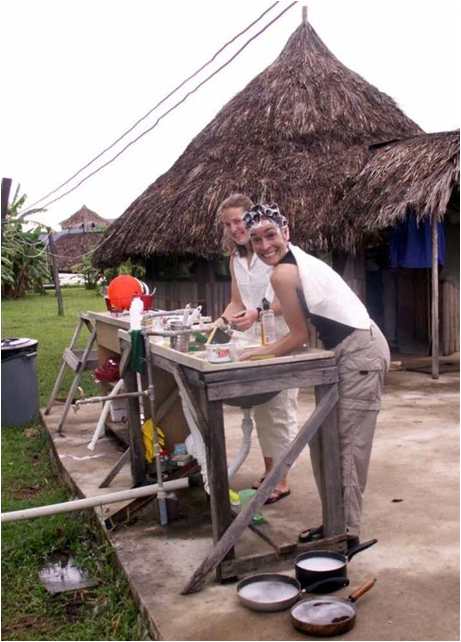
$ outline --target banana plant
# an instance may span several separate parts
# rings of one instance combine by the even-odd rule
[[[36,290],[43,291],[44,284],[50,280],[50,273],[45,243],[41,240],[40,236],[46,233],[46,228],[39,223],[30,229],[24,229],[24,223],[21,211],[26,200],[26,194],[19,196],[19,185],[14,197],[8,208],[6,217],[3,223],[3,231],[1,265],[1,279],[2,295],[8,298],[18,298],[24,296],[28,290]]]

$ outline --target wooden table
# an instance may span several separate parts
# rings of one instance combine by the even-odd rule
[[[156,413],[169,404],[171,412],[171,400],[177,386],[187,396],[198,420],[197,424],[203,437],[206,451],[214,548],[197,570],[184,592],[198,590],[206,574],[217,566],[217,578],[221,580],[266,567],[272,563],[293,558],[302,551],[318,547],[327,547],[331,550],[344,550],[346,536],[341,484],[339,446],[336,421],[337,385],[338,376],[333,352],[312,350],[283,357],[252,361],[211,364],[199,353],[182,353],[159,344],[150,339],[150,357],[153,366],[156,391]],[[251,501],[235,519],[230,506],[223,412],[223,404],[252,406],[265,401],[281,390],[306,387],[315,387],[316,407],[281,460],[268,475]],[[322,507],[325,538],[318,543],[300,544],[294,543],[273,554],[236,559],[233,548],[239,537],[250,523],[252,517],[259,509],[308,443],[315,439],[320,450],[323,482],[323,498]],[[136,485],[145,480],[145,466],[135,399],[130,404],[130,436],[133,480]],[[103,345],[112,350],[129,340],[125,324],[114,318],[107,324],[103,315],[95,315]],[[170,418],[174,432],[184,419],[177,407],[173,415],[162,418],[162,427],[168,435]],[[135,377],[127,373],[125,383],[128,390],[135,390]],[[119,329],[117,341],[112,335],[115,328]]]

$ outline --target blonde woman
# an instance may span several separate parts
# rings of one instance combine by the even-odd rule
[[[219,221],[224,226],[223,246],[230,255],[231,287],[231,300],[223,312],[221,319],[237,330],[247,333],[256,340],[255,324],[258,320],[263,298],[269,301],[276,315],[277,336],[283,336],[288,330],[280,311],[280,307],[274,300],[274,294],[270,282],[272,267],[268,266],[254,254],[249,239],[249,234],[243,221],[244,213],[254,205],[246,195],[236,193],[231,195],[222,202],[218,210]],[[297,432],[297,399],[298,389],[282,391],[268,402],[254,407],[253,414],[257,432],[264,460],[265,471],[262,477],[254,482],[253,488],[257,488],[278,459],[288,447]],[[283,478],[277,485],[266,503],[274,503],[290,494],[287,478]]]

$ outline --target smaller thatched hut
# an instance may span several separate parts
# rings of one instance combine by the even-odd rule
[[[101,241],[105,229],[107,229],[114,220],[104,218],[89,208],[84,204],[79,210],[60,223],[63,232],[54,233],[53,238],[58,270],[61,272],[74,272],[78,271],[78,265],[82,263],[83,257],[93,250]]]
[[[106,229],[112,222],[112,220],[106,219],[87,207],[85,204],[79,210],[60,223],[62,230],[78,230],[83,232]]]
[[[347,194],[340,206],[340,215],[344,222],[340,233],[347,243],[369,248],[367,257],[389,257],[389,245],[394,237],[395,231],[407,221],[422,233],[425,225],[431,228],[433,237],[437,232],[436,221],[444,223],[439,229],[444,236],[445,244],[443,267],[438,276],[438,260],[425,268],[392,267],[376,260],[368,275],[374,286],[368,288],[368,305],[376,310],[376,314],[391,342],[403,351],[428,352],[440,338],[441,354],[449,354],[459,351],[459,160],[460,147],[459,131],[423,134],[381,145],[370,146],[371,157],[359,174],[348,182]],[[432,331],[440,315],[440,336],[434,337]],[[429,237],[429,250],[442,247],[441,242],[435,243]]]

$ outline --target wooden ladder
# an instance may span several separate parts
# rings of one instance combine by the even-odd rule
[[[66,399],[62,416],[57,429],[58,434],[63,434],[63,428],[71,404],[77,391],[83,371],[96,368],[98,364],[97,351],[92,349],[96,338],[96,332],[95,325],[91,318],[86,313],[81,313],[70,343],[68,347],[64,349],[62,363],[46,408],[44,414],[48,415],[55,402],[65,373],[66,367],[69,367],[75,374]],[[76,345],[83,327],[86,327],[90,334],[87,342],[83,350],[76,349]]]

